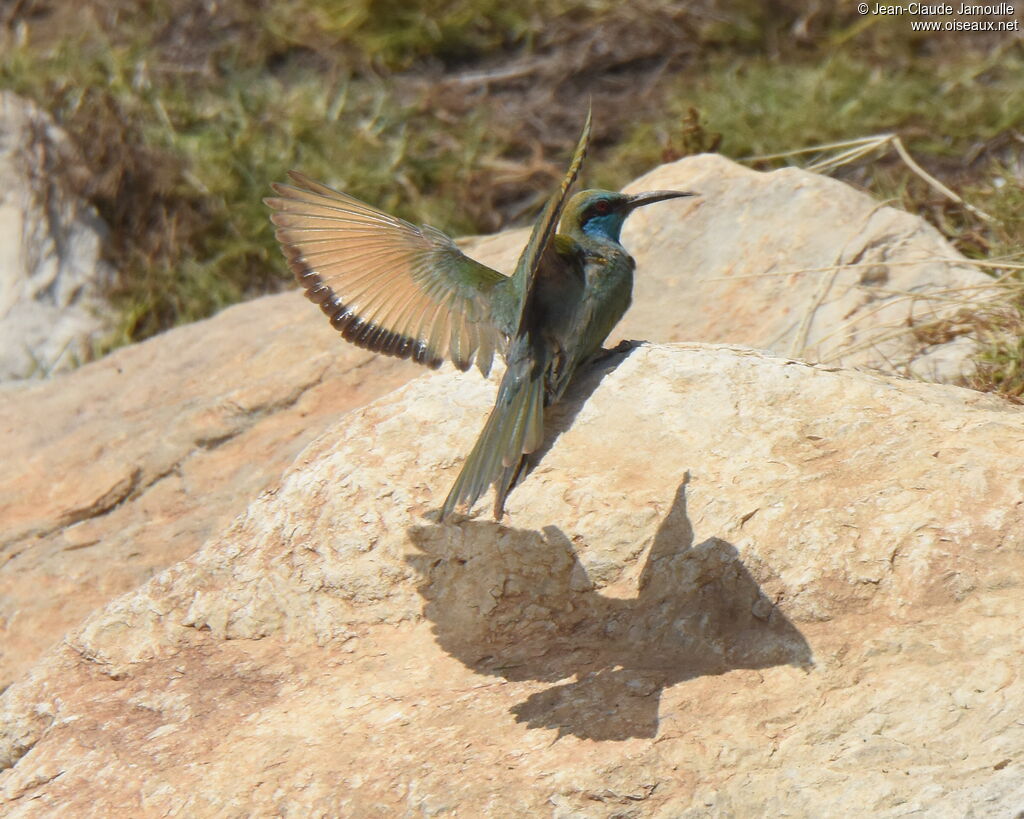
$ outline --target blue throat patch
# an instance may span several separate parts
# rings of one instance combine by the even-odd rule
[[[627,214],[620,211],[593,217],[584,224],[582,229],[585,234],[618,242],[620,238],[620,233]]]

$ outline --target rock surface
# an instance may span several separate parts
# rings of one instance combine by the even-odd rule
[[[298,452],[341,413],[381,395],[421,371],[410,365],[369,355],[340,341],[313,306],[292,293],[257,300],[116,354],[49,382],[0,391],[0,451],[22,468],[0,478],[0,688],[24,673],[41,653],[92,610],[195,551],[277,478]],[[784,330],[810,291],[799,287],[821,281],[806,273],[782,289],[779,277],[758,277],[779,270],[819,266],[836,258],[823,239],[829,235],[849,249],[871,244],[867,258],[885,258],[894,276],[910,271],[933,276],[936,287],[988,278],[960,266],[904,264],[909,260],[953,251],[920,219],[883,207],[840,183],[793,169],[762,175],[711,155],[667,165],[635,184],[634,188],[694,188],[703,198],[656,205],[638,212],[627,224],[625,240],[638,260],[635,303],[612,338],[733,341],[764,347],[787,348]],[[526,239],[522,231],[467,242],[480,261],[509,270]],[[969,355],[972,343],[964,339],[938,348],[946,354],[945,373],[957,372]],[[891,314],[866,312],[857,332],[891,333]],[[858,220],[887,229],[858,233],[850,226]],[[776,205],[790,197],[796,203],[789,212]],[[736,287],[712,280],[732,275]],[[839,274],[834,287],[859,270]],[[759,253],[757,240],[775,251]],[[817,320],[810,335],[821,339]]]
[[[309,303],[293,292],[229,308],[216,317],[127,348],[56,379],[0,389],[0,451],[18,468],[0,472],[0,689],[25,672],[42,651],[99,605],[141,584],[159,570],[190,555],[274,481],[304,447],[343,412],[390,391],[421,370],[406,362],[384,359],[342,343]]]
[[[93,208],[68,191],[67,178],[81,162],[66,133],[42,109],[10,92],[0,91],[0,381],[38,377],[73,368],[90,357],[93,342],[109,330],[110,318],[102,294],[113,273],[100,254],[107,230]]]
[[[841,182],[792,167],[764,174],[709,153],[662,166],[627,186],[627,192],[664,189],[697,191],[701,198],[666,202],[638,210],[625,224],[622,241],[638,261],[633,305],[615,335],[656,342],[699,341],[743,344],[814,362],[869,369],[943,382],[955,382],[974,371],[970,361],[977,345],[958,334],[952,319],[962,305],[983,303],[992,291],[992,278],[966,262],[933,227],[920,218],[883,204]],[[505,271],[512,269],[526,232],[476,239],[470,247]]]
[[[349,414],[305,450],[282,481],[198,552],[93,615],[4,694],[0,749],[5,815],[413,815],[594,816],[1012,814],[1024,801],[1024,684],[1019,661],[1024,623],[1024,417],[1017,407],[961,389],[807,365],[744,349],[679,345],[638,348],[589,372],[550,421],[551,447],[510,501],[502,526],[481,518],[437,526],[426,514],[440,504],[491,403],[493,389],[472,375],[433,373]]]

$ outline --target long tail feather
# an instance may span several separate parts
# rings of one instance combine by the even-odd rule
[[[517,463],[511,466],[503,467],[500,474],[494,483],[495,487],[495,498],[493,510],[493,516],[496,521],[500,521],[504,514],[504,507],[508,496],[515,485],[519,482],[527,468],[530,455],[522,455]]]
[[[524,373],[510,365],[500,385],[496,403],[473,449],[470,453],[441,510],[441,520],[447,518],[459,504],[465,504],[468,511],[491,484],[517,472],[523,455],[537,448],[542,438],[543,422],[543,378],[533,373]],[[499,492],[506,495],[509,488],[499,486]]]

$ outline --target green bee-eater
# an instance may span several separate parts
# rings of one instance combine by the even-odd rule
[[[463,372],[474,362],[487,376],[496,350],[508,363],[499,388],[496,403],[442,508],[442,520],[460,504],[470,508],[492,483],[496,485],[495,519],[501,518],[505,498],[519,475],[525,456],[541,447],[544,428],[544,408],[561,398],[577,368],[596,353],[630,304],[635,263],[618,241],[624,220],[636,207],[693,193],[662,190],[634,195],[587,189],[565,201],[583,162],[592,125],[589,114],[566,176],[541,213],[512,275],[506,276],[465,256],[449,236],[429,226],[415,226],[292,171],[289,175],[297,186],[273,184],[277,197],[266,198],[285,257],[309,299],[318,304],[345,339],[365,348],[439,368],[447,356]]]

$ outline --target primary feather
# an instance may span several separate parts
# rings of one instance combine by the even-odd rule
[[[465,256],[445,233],[428,226],[418,227],[293,171],[289,175],[295,185],[273,184],[276,196],[264,200],[274,211],[271,218],[288,263],[310,300],[318,304],[344,338],[369,350],[416,361],[436,369],[448,357],[463,371],[475,361],[485,375],[489,372],[495,352],[503,350],[509,328],[492,311],[494,291],[508,281],[508,277]]]

